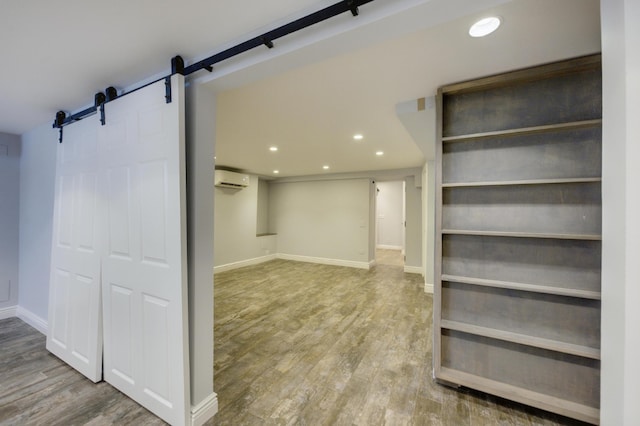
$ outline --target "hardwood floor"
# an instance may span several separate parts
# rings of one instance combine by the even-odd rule
[[[389,249],[382,249],[378,248],[376,251],[376,263],[379,265],[404,266],[404,257],[401,250]]]
[[[581,423],[470,391],[458,391],[436,384],[431,377],[432,321],[432,297],[424,293],[422,276],[403,273],[402,267],[379,265],[372,271],[278,260],[263,264],[218,274],[215,278],[215,315],[214,387],[219,397],[219,411],[214,420],[215,425],[262,424],[334,425],[548,425]]]
[[[219,413],[207,425],[383,425],[576,425],[580,423],[469,391],[458,391],[435,384],[431,377],[432,298],[423,292],[422,277],[403,273],[401,267],[380,265],[371,271],[277,260],[268,263],[217,274],[215,280],[215,370],[214,387],[219,399]],[[0,320],[0,425],[159,425],[163,422],[106,383],[93,384],[46,351],[44,336],[18,319]]]
[[[45,336],[17,318],[11,318],[0,321],[0,425],[161,425],[165,423],[105,382],[96,385],[51,354],[45,348]]]

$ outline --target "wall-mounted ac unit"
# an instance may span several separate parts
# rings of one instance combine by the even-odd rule
[[[245,174],[238,173],[224,170],[215,170],[215,180],[214,182],[215,186],[220,187],[233,188],[240,189],[248,186],[250,182],[249,176]]]

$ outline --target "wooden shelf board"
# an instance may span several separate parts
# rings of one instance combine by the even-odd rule
[[[597,241],[601,240],[601,235],[591,234],[570,234],[548,233],[515,232],[507,231],[488,231],[470,230],[448,229],[442,229],[442,234],[455,235],[483,236],[504,237],[529,238],[556,239],[583,240]]]
[[[561,130],[572,130],[598,126],[602,124],[602,119],[594,119],[592,120],[588,120],[555,124],[520,128],[502,130],[469,134],[453,136],[442,137],[442,142],[454,142],[492,137],[511,136],[549,132]]]
[[[489,287],[510,289],[531,292],[571,297],[595,300],[601,300],[601,293],[596,291],[583,290],[543,285],[531,284],[488,279],[459,276],[443,274],[441,277],[442,281],[454,282]]]
[[[449,84],[441,87],[439,90],[443,95],[452,95],[477,91],[481,90],[492,89],[519,84],[542,79],[565,75],[569,72],[577,72],[597,68],[601,66],[601,54],[594,54],[563,61],[558,63],[544,64],[529,68],[512,71],[480,78],[472,80]]]
[[[541,179],[518,180],[506,181],[463,182],[445,183],[441,184],[443,188],[475,187],[504,186],[531,185],[569,184],[572,183],[596,183],[602,181],[601,177],[584,177],[582,178],[563,178]]]
[[[599,349],[532,336],[519,333],[495,329],[445,319],[441,319],[440,324],[441,327],[447,329],[509,342],[518,344],[572,355],[591,359],[600,360],[600,351]]]
[[[446,367],[441,367],[435,370],[436,379],[445,381],[455,385],[464,386],[482,391],[500,397],[518,402],[552,412],[565,416],[570,417],[593,424],[599,424],[599,409],[557,397],[544,394],[508,384]]]

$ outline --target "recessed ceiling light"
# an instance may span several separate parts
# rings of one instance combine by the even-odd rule
[[[385,154],[384,153],[383,151],[377,151],[376,154],[377,156],[381,156]]]
[[[363,135],[361,134],[355,134],[353,137],[354,140],[358,140],[358,141],[363,139]]]
[[[279,170],[273,170],[274,175],[275,174],[279,174]]]
[[[492,33],[499,27],[501,23],[501,19],[498,17],[490,17],[479,20],[470,27],[469,32],[470,37],[483,37]]]
[[[274,152],[278,151],[278,147],[274,146],[272,146],[268,149],[273,152]]]
[[[323,168],[325,170],[327,170],[331,167],[328,165],[324,165]]]

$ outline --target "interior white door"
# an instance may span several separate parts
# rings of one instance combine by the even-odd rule
[[[165,103],[165,81],[155,83],[105,105],[106,124],[99,129],[98,138],[103,157],[107,223],[106,250],[102,266],[104,325],[104,370],[105,380],[172,425],[185,424],[190,417],[186,260],[184,108],[184,77],[175,74],[171,79],[171,103]]]
[[[101,265],[102,245],[100,228],[102,215],[98,168],[99,156],[96,130],[99,125],[95,116],[65,127],[63,143],[58,145],[54,208],[50,279],[47,349],[96,383],[102,379],[102,360]]]

